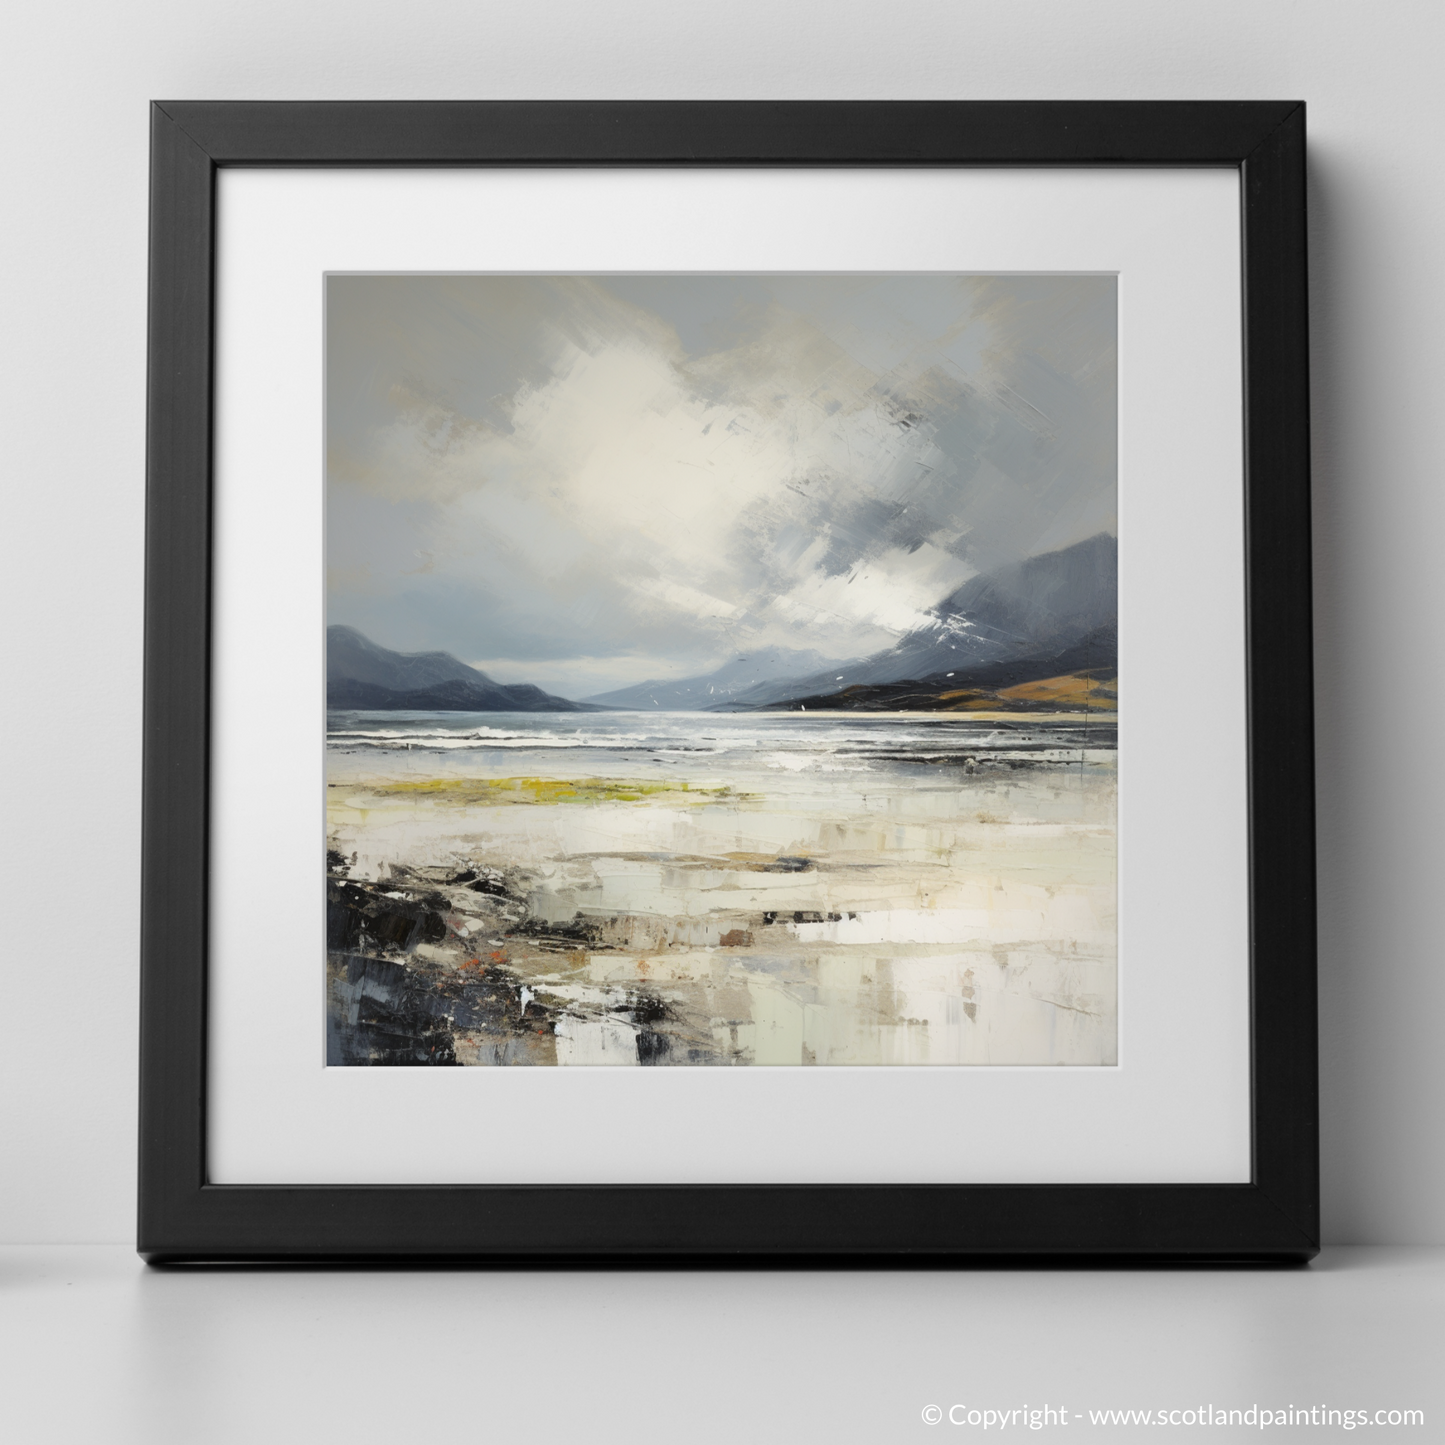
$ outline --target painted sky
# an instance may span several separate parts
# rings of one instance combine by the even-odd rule
[[[763,645],[811,649],[837,660],[870,654],[927,620],[927,610],[974,573],[1114,529],[1116,501],[1116,286],[1113,276],[757,275],[625,276],[330,276],[327,283],[328,621],[351,624],[388,648],[449,651],[505,682],[528,681],[575,698],[648,679],[698,675]]]

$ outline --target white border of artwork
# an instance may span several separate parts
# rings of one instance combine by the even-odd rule
[[[1251,1165],[1239,180],[1233,169],[733,170],[223,170],[219,171],[207,1175],[212,1183],[1246,1183]],[[328,1069],[323,1066],[324,914],[321,878],[324,700],[322,278],[327,271],[771,271],[1117,272],[1120,279],[1120,1064],[1110,1068]]]

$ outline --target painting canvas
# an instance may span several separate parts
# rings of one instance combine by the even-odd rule
[[[335,275],[326,285],[326,1061],[333,1066],[1108,1066],[1117,1062],[1117,306],[1112,274]]]

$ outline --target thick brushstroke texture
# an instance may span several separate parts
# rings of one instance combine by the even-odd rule
[[[400,652],[442,649],[504,683],[528,682],[575,701],[650,682],[684,682],[770,648],[855,660],[886,651],[935,620],[934,608],[973,578],[1114,529],[1115,282],[1112,277],[393,277],[337,276],[328,280],[328,617]]]
[[[817,652],[765,647],[733,659],[705,675],[677,680],[650,678],[638,684],[595,696],[587,702],[646,711],[677,711],[700,710],[723,706],[767,683],[792,684],[793,680],[822,672],[839,665],[839,660],[823,658]]]
[[[695,1065],[1112,1063],[1114,1059],[1114,729],[1110,717],[1052,712],[1039,717],[975,714],[926,717],[753,714],[335,714],[329,744],[330,1057],[333,1063]]]
[[[1097,276],[747,276],[342,276],[328,278],[327,1061],[340,1066],[1108,1065],[1116,1061],[1115,716],[1118,705],[1115,510],[1115,279]]]
[[[1101,535],[1060,551],[1044,554],[974,578],[933,607],[926,621],[883,652],[806,677],[764,682],[734,695],[728,702],[735,707],[794,706],[811,701],[820,706],[850,707],[860,688],[881,696],[880,684],[932,682],[945,693],[950,679],[995,663],[1015,662],[1014,682],[1032,681],[1078,670],[1111,669],[1116,666],[1117,546],[1114,538]]]

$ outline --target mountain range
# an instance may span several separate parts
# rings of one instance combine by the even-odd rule
[[[587,698],[589,703],[646,711],[683,711],[715,708],[764,683],[796,679],[822,672],[838,664],[816,652],[773,647],[749,651],[707,674],[676,680],[651,680]]]
[[[1117,631],[1113,625],[1097,629],[1060,651],[1046,649],[1033,656],[885,683],[854,684],[837,691],[798,696],[758,710],[947,711],[1068,712],[1112,712],[1117,710]]]
[[[500,712],[505,711],[600,711],[604,709],[558,697],[530,684],[503,685],[445,652],[401,653],[379,646],[354,628],[335,624],[327,628],[327,705],[336,709]]]
[[[723,710],[808,706],[859,706],[854,689],[878,689],[904,683],[933,696],[971,686],[992,691],[1090,669],[1103,677],[1117,676],[1117,540],[1101,533],[1071,547],[1033,557],[970,579],[932,609],[931,620],[882,652],[787,681],[766,681],[735,695]],[[869,694],[877,707],[887,707],[881,692]],[[917,707],[917,701],[891,705]]]
[[[1113,710],[1117,701],[1117,541],[1103,533],[1082,542],[975,576],[931,609],[930,620],[878,654],[837,663],[813,651],[771,647],[739,655],[711,673],[673,681],[653,679],[575,702],[528,684],[503,685],[445,652],[398,653],[377,645],[350,626],[328,627],[328,705],[335,708],[479,711],[733,711],[787,709],[934,710]]]

